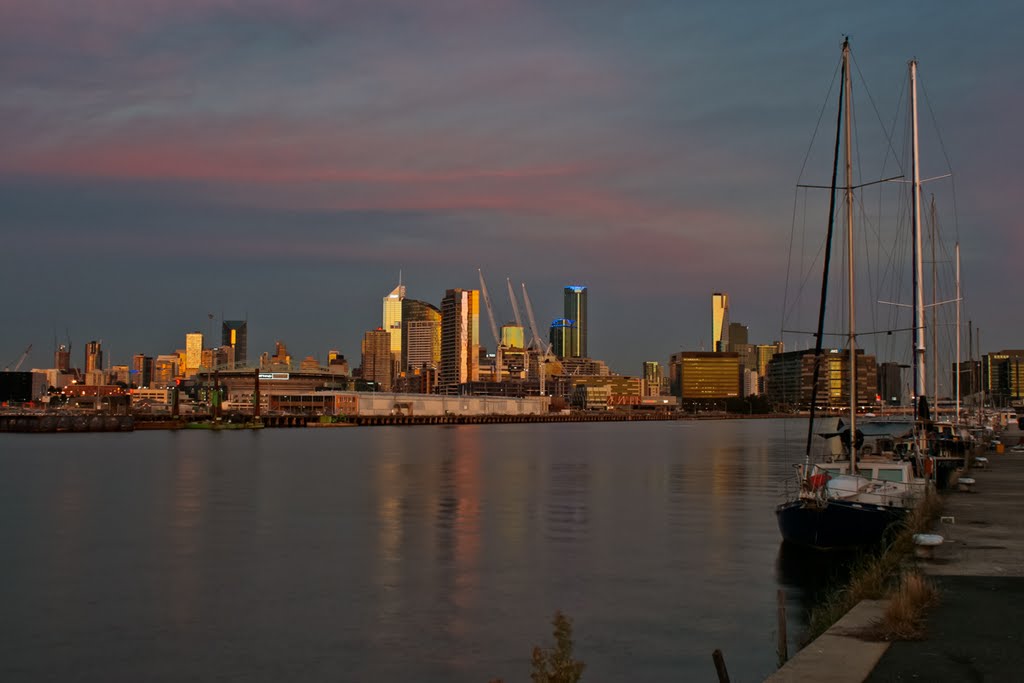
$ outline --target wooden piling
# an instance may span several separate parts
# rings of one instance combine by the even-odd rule
[[[778,621],[777,628],[778,639],[777,646],[778,664],[780,668],[787,662],[788,658],[787,627],[785,590],[779,589],[777,592],[777,617]]]
[[[712,655],[719,683],[730,683],[730,680],[727,671],[722,652],[718,649],[715,649]]]

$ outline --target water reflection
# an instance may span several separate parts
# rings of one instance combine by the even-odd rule
[[[822,551],[783,542],[781,542],[775,562],[776,578],[781,587],[786,588],[787,602],[791,608],[796,607],[797,620],[803,631],[807,628],[809,613],[814,607],[829,597],[830,593],[849,579],[851,569],[857,558],[857,553],[842,551]]]
[[[585,540],[589,530],[590,512],[587,499],[591,480],[590,464],[582,462],[574,463],[554,462],[550,465],[545,524],[546,535],[549,540],[568,542]]]

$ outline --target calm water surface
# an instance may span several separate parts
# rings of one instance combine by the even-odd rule
[[[253,432],[141,432],[132,434],[0,435],[0,680],[153,681],[209,680],[270,681],[528,681],[531,646],[550,644],[552,612],[563,610],[575,621],[576,655],[587,663],[583,681],[646,681],[713,680],[712,650],[721,648],[734,681],[759,680],[775,669],[776,589],[788,588],[791,634],[800,630],[806,569],[782,548],[772,509],[800,442],[801,423],[763,420],[732,421],[280,430]]]

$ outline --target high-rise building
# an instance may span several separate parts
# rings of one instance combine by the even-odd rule
[[[398,284],[388,295],[383,298],[382,328],[390,334],[389,348],[392,353],[400,357],[402,338],[401,334],[403,315],[403,308],[402,303],[405,298],[406,289],[404,285]]]
[[[402,371],[420,369],[425,367],[435,369],[440,365],[441,349],[441,312],[434,306],[426,302],[410,299],[403,299],[401,303],[401,360],[400,367]]]
[[[284,342],[278,339],[275,343],[275,351],[274,355],[268,358],[265,364],[261,360],[261,369],[265,365],[269,367],[269,369],[291,371],[291,357]]]
[[[809,407],[814,393],[816,406],[844,408],[850,405],[849,353],[845,350],[835,349],[823,350],[819,364],[817,392],[814,391],[814,376],[815,354],[813,349],[808,349],[775,354],[769,364],[765,381],[765,392],[771,402],[777,406],[785,405],[804,408]],[[864,353],[861,348],[856,353],[856,396],[858,405],[872,405],[876,403],[878,372],[875,356]]]
[[[60,345],[55,352],[54,359],[54,367],[61,372],[68,372],[70,369],[70,349],[64,345]]]
[[[247,362],[247,321],[229,320],[222,322],[222,346],[231,346],[234,350],[234,366],[245,366]]]
[[[361,348],[362,354],[362,376],[364,380],[375,382],[380,391],[390,391],[392,383],[392,354],[390,346],[391,340],[390,332],[381,328],[364,332]]]
[[[201,332],[197,332],[186,333],[185,360],[184,376],[188,377],[194,375],[199,369],[202,364],[203,336]]]
[[[748,344],[749,331],[747,326],[740,323],[733,322],[728,325],[727,337],[729,346],[728,351],[741,352],[739,346]]]
[[[165,354],[157,357],[154,361],[154,365],[153,376],[151,384],[152,388],[164,388],[173,385],[179,373],[179,356],[176,354]]]
[[[738,354],[727,352],[688,352],[684,351],[671,355],[670,363],[671,394],[686,399],[694,400],[707,399],[721,399],[738,397],[742,390],[741,381],[740,360]]]
[[[552,347],[552,351],[557,358],[578,357],[582,357],[574,355],[574,349],[578,330],[577,330],[575,321],[570,319],[556,319],[551,324],[549,332],[549,341]]]
[[[441,303],[441,357],[438,383],[445,391],[451,391],[463,383],[479,381],[479,312],[480,294],[478,290],[448,289]]]
[[[149,387],[153,379],[154,361],[153,357],[147,356],[144,354],[134,354],[132,364],[132,383],[138,387]]]
[[[85,372],[101,370],[103,366],[103,354],[100,341],[91,341],[85,344],[85,357],[84,368]]]
[[[574,322],[569,337],[568,352],[564,357],[588,358],[588,333],[587,286],[571,285],[564,288],[564,319]]]
[[[728,294],[716,292],[712,294],[712,351],[717,352],[724,352],[728,350],[729,340],[728,334],[729,330],[729,305]]]
[[[883,402],[888,405],[894,406],[903,405],[903,388],[901,368],[899,364],[894,362],[884,362],[877,365],[877,391]]]
[[[658,396],[662,395],[662,387],[664,377],[662,367],[658,361],[644,361],[643,366],[644,396]]]

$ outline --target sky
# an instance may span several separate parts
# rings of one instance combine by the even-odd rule
[[[34,345],[25,367],[50,367],[54,342],[71,340],[76,365],[88,340],[101,339],[112,363],[183,349],[186,331],[219,332],[219,319],[248,318],[251,357],[283,340],[296,359],[337,349],[358,365],[361,334],[381,324],[381,300],[402,279],[409,297],[439,304],[447,288],[478,288],[477,268],[486,276],[499,323],[512,319],[504,281],[526,282],[541,328],[562,315],[562,287],[578,283],[589,287],[590,353],[623,374],[639,374],[642,362],[710,345],[712,291],[729,293],[732,320],[749,325],[751,342],[766,343],[781,336],[797,182],[820,115],[827,123],[815,139],[828,141],[833,114],[822,115],[845,35],[882,121],[896,116],[910,58],[918,58],[928,117],[936,120],[943,148],[922,149],[922,175],[954,174],[956,226],[961,241],[965,314],[981,329],[984,349],[1024,348],[1024,317],[1012,312],[1023,241],[1016,201],[1021,185],[1019,34],[1024,8],[1019,2],[858,2],[845,9],[826,3],[528,0],[265,0],[0,0],[0,286],[0,368]],[[804,172],[804,182],[827,183],[829,168]],[[870,122],[874,115],[866,104],[857,113]]]

